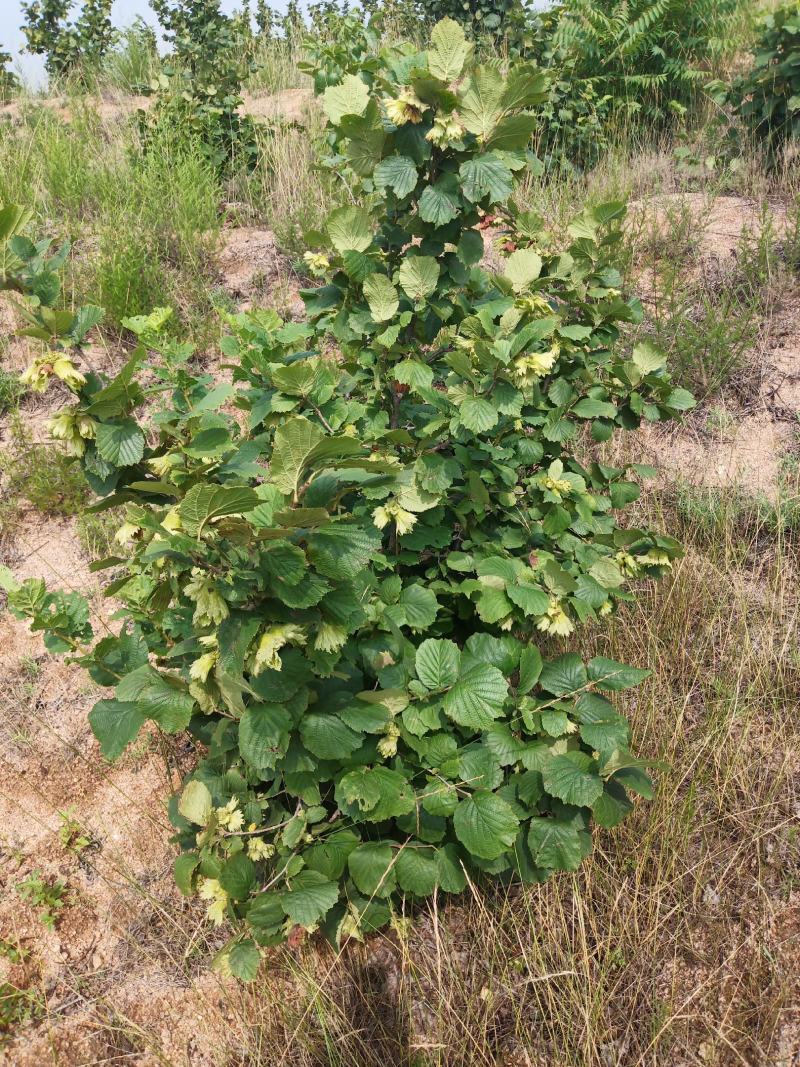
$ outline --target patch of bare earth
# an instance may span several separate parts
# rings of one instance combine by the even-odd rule
[[[271,230],[252,227],[238,227],[223,231],[222,246],[217,261],[222,287],[241,310],[246,311],[255,306],[276,306],[277,310],[292,317],[300,317],[303,313],[303,303],[299,296],[300,280],[292,270],[287,258],[278,248],[275,236]]]

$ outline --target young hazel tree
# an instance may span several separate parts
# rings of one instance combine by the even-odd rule
[[[633,583],[665,573],[681,549],[671,537],[619,523],[618,512],[638,497],[643,466],[613,467],[590,458],[591,443],[690,408],[692,397],[671,385],[661,353],[646,343],[629,352],[619,343],[619,325],[640,319],[638,302],[624,299],[612,261],[620,238],[621,203],[587,210],[571,224],[569,248],[554,251],[545,244],[540,219],[515,209],[512,191],[535,161],[527,147],[547,85],[530,65],[477,65],[460,25],[446,19],[436,26],[426,53],[405,45],[384,50],[377,70],[345,76],[322,93],[332,165],[350,184],[356,204],[333,211],[306,258],[325,283],[304,293],[309,321],[284,324],[272,310],[229,316],[232,333],[222,341],[233,382],[220,384],[190,368],[191,347],[164,338],[168,309],[127,323],[141,343],[120,375],[110,383],[74,368],[75,404],[58,416],[53,430],[82,461],[100,508],[125,505],[120,554],[94,565],[116,569],[107,591],[123,604],[115,631],[95,639],[84,600],[6,577],[11,608],[45,633],[48,649],[67,653],[107,690],[89,717],[105,757],[118,758],[149,719],[168,734],[189,730],[203,754],[169,809],[182,850],[174,869],[181,891],[205,899],[211,920],[235,924],[216,966],[245,979],[255,977],[260,947],[281,942],[294,926],[322,930],[334,943],[378,929],[412,902],[487,877],[537,882],[578,866],[591,849],[591,826],[614,827],[652,787],[644,762],[630,754],[628,723],[611,702],[615,693],[643,680],[647,671],[553,647],[584,621],[599,619],[633,596]],[[482,228],[494,218],[515,246],[496,275],[484,269]],[[148,352],[161,358],[138,380]]]

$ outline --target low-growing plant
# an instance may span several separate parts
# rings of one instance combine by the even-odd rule
[[[7,370],[0,368],[0,415],[15,408],[18,402],[24,394],[25,390],[19,379],[19,375]]]
[[[97,702],[89,718],[105,757],[117,758],[150,720],[167,733],[189,730],[205,753],[169,807],[182,852],[174,868],[180,889],[205,899],[211,920],[238,924],[215,965],[242,978],[255,977],[261,946],[281,942],[294,926],[323,930],[334,943],[380,928],[413,901],[487,877],[541,881],[557,870],[574,870],[591,849],[591,825],[615,826],[632,807],[628,793],[652,795],[646,762],[630,754],[628,725],[609,697],[643,680],[647,672],[598,656],[587,662],[557,643],[583,621],[603,618],[633,596],[632,582],[664,574],[681,549],[672,538],[619,523],[614,512],[638,498],[641,466],[612,467],[590,459],[591,442],[686,410],[693,399],[670,383],[662,355],[648,343],[627,354],[617,343],[620,325],[640,318],[639,302],[624,300],[613,265],[624,205],[606,203],[575,219],[567,249],[543,247],[540,219],[515,210],[511,196],[518,178],[537,164],[526,148],[547,83],[531,65],[477,66],[460,26],[444,19],[424,54],[404,46],[385,50],[378,77],[349,75],[323,92],[335,168],[348,172],[365,206],[335,209],[306,260],[325,283],[304,293],[310,321],[284,324],[271,310],[228,316],[231,334],[221,342],[233,380],[222,385],[188,368],[186,347],[163,338],[167,309],[129,323],[142,342],[116,379],[73,384],[76,402],[60,419],[102,507],[125,506],[120,553],[94,566],[121,568],[107,590],[124,604],[120,632],[94,640],[86,601],[2,574],[11,609],[44,634],[48,650],[69,654],[114,694]],[[480,266],[484,245],[478,223],[501,214],[517,246],[494,276]]]
[[[8,981],[3,981],[0,985],[0,1046],[15,1033],[18,1028],[39,1018],[44,1013],[44,1006],[41,997],[29,989],[22,988]]]
[[[60,825],[58,831],[59,842],[64,849],[78,855],[94,843],[91,835],[76,818],[72,810],[59,812]]]
[[[765,16],[760,37],[753,52],[753,61],[750,70],[735,81],[730,93],[737,111],[759,140],[763,142],[772,161],[779,157],[788,141],[800,139],[800,5],[795,1],[782,6]]]
[[[67,901],[67,887],[64,879],[49,878],[42,875],[41,871],[35,870],[23,880],[15,885],[19,896],[39,912],[39,919],[47,929],[54,929],[60,913]]]

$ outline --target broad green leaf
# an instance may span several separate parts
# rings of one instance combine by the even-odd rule
[[[430,223],[437,227],[443,226],[458,217],[461,209],[457,189],[455,182],[443,180],[435,184],[426,187],[419,201],[419,214],[422,220]]]
[[[143,432],[133,419],[125,419],[114,423],[98,423],[96,431],[96,447],[102,458],[112,465],[122,467],[134,465],[143,458],[145,440]]]
[[[528,841],[535,863],[543,868],[572,871],[578,868],[581,861],[591,849],[591,839],[588,833],[573,821],[549,817],[531,818]]]
[[[219,876],[220,885],[232,899],[241,901],[247,899],[256,885],[255,866],[252,860],[243,852],[238,852],[225,862]]]
[[[305,714],[300,725],[300,734],[306,748],[321,759],[345,759],[363,743],[363,735],[355,732],[333,713],[323,713]]]
[[[375,169],[374,178],[377,188],[391,188],[398,199],[402,199],[413,191],[418,181],[418,173],[414,161],[409,157],[400,155],[386,157]]]
[[[291,725],[291,717],[286,708],[278,704],[256,704],[247,708],[240,721],[238,737],[240,753],[248,764],[257,769],[273,768],[280,757],[285,754],[289,743],[289,732]]]
[[[194,699],[187,691],[179,680],[170,675],[162,674],[147,663],[123,677],[117,685],[116,694],[121,702],[135,702],[145,716],[154,720],[168,733],[176,733],[187,727],[194,707]]]
[[[224,971],[244,982],[254,981],[257,975],[261,959],[261,955],[257,945],[252,939],[246,939],[235,943],[225,950],[224,964],[218,965],[216,969]]]
[[[459,840],[473,855],[490,860],[497,858],[513,846],[519,827],[519,820],[511,806],[499,796],[491,792],[479,791],[459,803],[453,817],[454,830]]]
[[[93,707],[88,716],[91,728],[100,745],[102,755],[109,760],[117,759],[138,734],[145,720],[145,716],[136,703],[111,699],[98,701]]]
[[[564,802],[578,807],[591,806],[603,791],[603,783],[599,775],[584,770],[567,755],[555,757],[543,773],[543,780],[546,791]]]
[[[448,17],[438,22],[431,33],[431,47],[428,53],[428,70],[432,76],[447,84],[457,80],[473,50],[472,44],[467,42],[461,25]]]
[[[549,598],[543,590],[531,585],[521,583],[517,585],[508,585],[505,591],[510,600],[519,607],[526,616],[543,615],[549,608]]]
[[[467,882],[458,847],[451,842],[438,849],[436,854],[437,882],[439,886],[444,892],[453,893],[461,893],[466,886]]]
[[[330,524],[313,531],[308,540],[308,554],[315,567],[321,574],[334,579],[351,579],[357,577],[380,548],[382,535],[373,527],[365,528],[355,523],[343,521]]]
[[[505,261],[503,275],[510,281],[515,292],[520,292],[524,290],[539,277],[542,267],[541,257],[532,249],[519,249],[511,253]]]
[[[468,429],[476,433],[483,433],[491,429],[497,424],[499,416],[496,407],[488,400],[483,397],[475,396],[469,396],[461,404],[458,409],[458,416],[461,423]]]
[[[360,838],[350,830],[340,830],[322,837],[319,842],[304,850],[303,857],[308,868],[318,871],[326,877],[332,879],[339,879],[344,871],[349,854],[358,846]]]
[[[378,273],[373,273],[365,281],[363,287],[364,296],[370,309],[370,313],[375,322],[383,322],[392,319],[399,308],[399,296],[397,290],[388,276]]]
[[[539,681],[542,688],[556,696],[562,696],[577,692],[586,686],[588,677],[585,666],[579,655],[575,653],[568,653],[544,664]]]
[[[399,850],[395,865],[397,881],[402,890],[417,896],[428,896],[433,893],[439,880],[439,872],[436,859],[437,849],[406,845]]]
[[[415,669],[419,679],[429,690],[440,690],[449,688],[457,682],[461,655],[457,645],[449,640],[429,639],[421,643],[416,653]]]
[[[666,354],[651,341],[646,340],[639,343],[634,347],[632,357],[634,363],[643,376],[663,368],[666,364]]]
[[[182,895],[186,897],[192,896],[194,891],[193,878],[200,862],[200,856],[195,853],[183,853],[174,859],[173,872],[176,884]]]
[[[410,299],[416,302],[423,299],[435,291],[439,277],[440,271],[439,265],[434,258],[426,256],[407,256],[400,268],[397,275],[397,280]]]
[[[477,136],[482,141],[488,140],[504,113],[504,106],[501,102],[504,89],[504,80],[499,70],[494,67],[485,66],[480,68],[471,78],[460,105],[459,114],[466,129]]]
[[[360,845],[349,853],[347,861],[349,871],[357,888],[367,896],[387,896],[395,887],[396,873],[392,862],[395,852],[388,843],[378,842],[369,842]]]
[[[430,389],[434,379],[434,372],[427,364],[415,359],[406,359],[395,365],[391,373],[395,380],[417,391]]]
[[[188,782],[181,794],[178,805],[178,810],[184,818],[198,826],[206,826],[213,810],[212,796],[206,785],[201,781],[195,779]]]
[[[323,440],[324,433],[321,427],[300,415],[289,419],[277,428],[275,433],[273,450],[270,462],[270,480],[283,493],[295,496],[308,465],[309,458],[315,446]]]
[[[637,685],[650,676],[651,672],[645,669],[634,668],[603,657],[594,657],[588,664],[588,677],[600,689],[610,691],[618,691]]]
[[[281,893],[281,904],[286,914],[294,923],[308,928],[317,924],[336,902],[339,897],[339,887],[317,871],[311,870],[301,870],[291,881],[291,888]]]
[[[505,117],[499,122],[486,142],[486,146],[496,150],[509,151],[524,149],[527,145],[541,121],[538,116],[530,114],[518,114]]]
[[[534,645],[523,647],[520,657],[518,692],[523,695],[529,693],[537,683],[543,667],[542,657],[538,649]]]
[[[374,767],[360,767],[344,775],[336,786],[336,800],[339,807],[349,815],[351,819],[379,822],[391,818],[396,818],[415,810],[415,796],[413,788],[400,772],[379,765]]]
[[[506,163],[494,153],[488,153],[467,160],[461,164],[459,172],[461,179],[464,196],[473,203],[487,198],[490,205],[507,199],[511,194],[513,186],[513,176]]]
[[[207,523],[220,517],[248,513],[260,503],[259,495],[251,488],[197,484],[189,490],[179,506],[179,513],[185,531],[191,536],[200,537]]]
[[[501,713],[508,689],[508,684],[502,673],[495,667],[482,663],[476,663],[461,674],[457,682],[444,698],[444,710],[449,717],[461,725],[480,730],[490,726]]]
[[[334,125],[338,125],[344,117],[349,115],[360,116],[364,114],[370,99],[368,87],[361,79],[353,75],[347,74],[339,85],[328,87],[324,92],[322,98],[322,106],[329,119]]]
[[[364,252],[371,246],[373,238],[371,218],[365,210],[354,206],[347,206],[335,210],[328,217],[326,228],[332,244],[338,252],[343,253],[348,250]]]

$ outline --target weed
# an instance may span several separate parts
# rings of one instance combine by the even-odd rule
[[[20,381],[18,375],[0,367],[0,414],[15,408],[25,391],[24,387]]]
[[[5,487],[3,506],[5,525],[13,525],[19,509],[19,502],[24,501],[43,514],[66,516],[77,514],[87,499],[87,489],[84,477],[73,457],[67,455],[54,445],[34,443],[20,416],[14,413],[11,420],[10,447],[0,454],[0,471]]]
[[[60,912],[67,902],[67,887],[64,879],[47,878],[42,875],[40,871],[35,870],[22,881],[16,884],[16,888],[21,898],[33,907],[39,910],[39,919],[47,929],[54,929],[57,920]]]
[[[12,941],[0,936],[0,956],[13,964],[22,962],[30,955],[30,951],[21,946],[18,941]]]
[[[115,550],[114,537],[122,521],[118,509],[113,509],[108,511],[97,513],[82,511],[77,518],[76,527],[76,534],[79,542],[86,556],[92,559],[101,559],[113,555]]]
[[[44,1013],[44,1005],[40,997],[29,989],[23,989],[9,982],[1,982],[0,987],[0,1045],[9,1038],[16,1029],[39,1018]]]
[[[91,834],[85,830],[80,822],[76,819],[73,810],[69,809],[59,813],[60,824],[58,834],[60,844],[64,849],[77,855],[94,844],[94,840]]]

